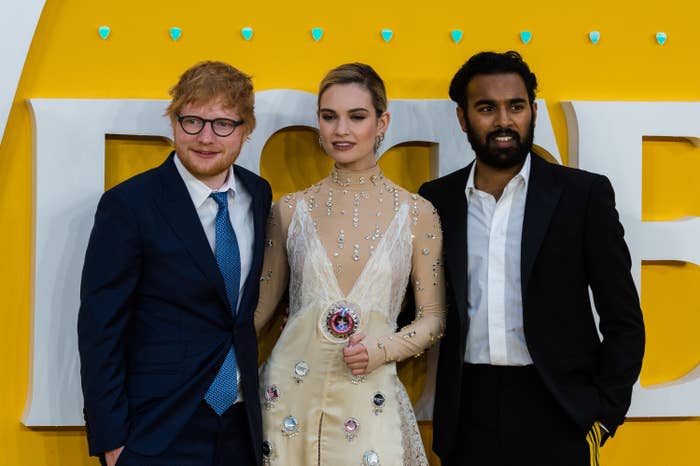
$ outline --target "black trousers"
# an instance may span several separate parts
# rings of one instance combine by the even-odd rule
[[[173,442],[163,453],[155,457],[142,455],[130,450],[127,443],[117,462],[117,466],[251,466],[256,465],[248,427],[247,417],[244,404],[240,403],[235,404],[221,416],[218,415],[204,401]],[[105,465],[103,457],[100,462]]]
[[[518,367],[465,364],[463,373],[460,417],[459,440],[451,458],[443,462],[443,466],[587,466],[596,463],[596,457],[592,463],[589,443],[586,434],[582,432],[556,401],[543,383],[534,366],[524,366]]]

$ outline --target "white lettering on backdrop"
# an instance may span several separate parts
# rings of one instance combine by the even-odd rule
[[[626,237],[632,256],[632,271],[635,282],[640,291],[642,261],[682,261],[700,265],[700,248],[697,240],[700,236],[700,218],[688,218],[672,221],[642,221],[642,141],[645,136],[683,137],[698,147],[700,139],[700,104],[676,102],[564,102],[563,106],[566,114],[570,145],[569,154],[571,161],[578,161],[579,168],[607,175],[615,188],[617,207],[626,232]],[[646,387],[636,384],[628,416],[635,417],[700,416],[700,364],[683,377],[666,383]]]
[[[162,115],[167,101],[132,100],[33,99],[29,101],[35,128],[35,248],[33,268],[33,287],[32,382],[23,421],[26,426],[73,426],[83,424],[76,335],[80,272],[96,204],[104,188],[104,166],[105,134],[170,137],[170,122]],[[434,143],[431,165],[433,176],[441,176],[462,167],[472,160],[473,155],[455,117],[454,104],[446,100],[397,100],[391,102],[392,123],[386,137],[383,152],[397,144],[414,141]],[[315,112],[315,96],[306,92],[287,90],[262,91],[256,95],[257,128],[244,148],[238,163],[258,173],[262,149],[271,136],[281,129],[296,126],[317,127]],[[613,175],[620,166],[641,164],[641,135],[636,142],[629,138],[629,150],[613,149],[608,145],[603,153],[583,146],[576,152],[583,168],[604,173],[611,177],[618,193],[641,200],[641,191],[630,185],[630,177]],[[540,100],[535,138],[539,147],[561,162],[545,102]],[[571,141],[577,133],[590,144],[598,137],[603,145],[610,140],[610,122],[597,129],[589,125],[582,130],[570,121]],[[626,202],[619,202],[621,217],[628,232],[632,231],[627,221],[637,218]],[[653,414],[635,397],[634,416],[668,416],[658,410]],[[613,167],[593,163],[600,154],[619,153]],[[417,407],[422,418],[429,416],[430,401],[424,396]],[[641,255],[634,254],[637,270]],[[636,241],[629,244],[636,251]],[[639,287],[639,273],[634,274]],[[637,394],[645,390],[637,387]],[[693,406],[688,399],[685,406]],[[695,415],[686,410],[684,415]]]
[[[9,114],[26,57],[46,0],[24,0],[20,2],[0,1],[0,59],[2,63],[0,67],[0,141],[2,141]]]

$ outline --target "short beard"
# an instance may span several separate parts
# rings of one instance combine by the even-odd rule
[[[520,142],[520,136],[517,132],[508,129],[504,129],[492,132],[486,135],[484,143],[480,143],[478,135],[473,130],[471,126],[467,120],[467,136],[472,148],[480,162],[497,169],[508,169],[522,164],[533,147],[535,121],[532,116],[527,133],[524,136],[524,140]],[[516,142],[516,146],[511,148],[496,150],[491,150],[488,144],[491,139],[502,136],[512,136]]]

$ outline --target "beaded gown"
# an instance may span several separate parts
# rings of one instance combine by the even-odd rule
[[[288,283],[290,304],[289,319],[270,356],[261,369],[260,391],[263,407],[264,464],[299,466],[415,466],[428,464],[413,410],[405,389],[397,377],[396,362],[421,353],[442,336],[445,307],[443,268],[441,262],[442,237],[439,220],[431,204],[420,196],[408,193],[384,177],[377,166],[361,173],[334,169],[331,175],[304,191],[284,196],[272,209],[268,223],[267,246],[255,323],[258,330],[268,321]],[[370,361],[364,376],[353,376],[343,360],[343,349],[352,333],[363,333]],[[397,331],[396,322],[409,281],[416,300],[416,316],[411,324]]]

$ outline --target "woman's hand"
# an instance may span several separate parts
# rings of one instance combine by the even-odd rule
[[[364,333],[359,333],[350,336],[348,344],[343,349],[344,361],[353,375],[364,375],[368,366],[369,358],[366,346],[360,342],[366,337]]]

